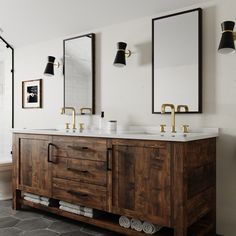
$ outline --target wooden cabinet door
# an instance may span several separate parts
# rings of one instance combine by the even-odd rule
[[[158,142],[134,141],[130,140],[122,141],[113,141],[112,149],[113,159],[112,157],[113,181],[113,197],[112,208],[114,213],[144,220],[165,226],[170,226],[170,166],[170,146],[165,142]]]
[[[23,191],[38,194],[38,195],[51,196],[51,164],[48,160],[48,146],[50,142],[50,136],[23,134],[15,135],[15,141],[16,149],[15,153],[13,153],[16,158],[17,169],[16,170],[18,182],[17,183],[18,188]]]

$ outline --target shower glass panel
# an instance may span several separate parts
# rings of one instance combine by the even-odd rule
[[[2,39],[0,39],[0,163],[11,162],[12,139],[11,130],[13,126],[13,102],[12,98],[13,78],[13,48],[9,45]]]

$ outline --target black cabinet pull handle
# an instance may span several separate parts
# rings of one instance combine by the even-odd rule
[[[110,171],[112,170],[112,148],[108,148],[107,151],[107,170]]]
[[[48,153],[46,154],[48,154],[47,158],[48,162],[53,163],[54,163],[51,159],[50,155],[51,151],[51,146],[54,147],[56,147],[56,145],[52,143],[48,143]]]
[[[88,197],[89,195],[85,193],[80,192],[72,190],[68,190],[67,193],[77,196],[82,197]]]

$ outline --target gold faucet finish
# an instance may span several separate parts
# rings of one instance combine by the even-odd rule
[[[163,133],[165,132],[165,127],[166,125],[165,124],[161,124],[160,127],[160,132]]]
[[[62,108],[61,109],[61,114],[65,114],[66,109],[67,110],[71,110],[72,112],[72,128],[75,132],[76,128],[76,111],[74,107],[64,107]]]
[[[171,131],[172,133],[176,133],[175,126],[175,106],[172,104],[162,104],[161,108],[161,112],[162,114],[166,113],[166,109],[168,106],[171,110]]]
[[[189,112],[189,109],[187,105],[178,105],[177,108],[177,112],[181,112],[181,108],[183,108],[185,112]]]
[[[92,114],[92,109],[91,108],[87,108],[85,107],[80,109],[80,114],[82,115],[87,113],[85,112],[83,111],[88,111],[87,115],[88,114]]]
[[[79,123],[79,128],[80,126],[79,131],[82,132],[83,132],[84,128],[84,123]]]
[[[183,133],[188,133],[188,129],[189,125],[182,125],[182,129]]]

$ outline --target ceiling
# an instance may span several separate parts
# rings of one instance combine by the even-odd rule
[[[94,29],[107,26],[150,15],[154,15],[162,12],[181,8],[202,2],[206,2],[206,0],[118,0],[120,1],[114,0],[0,0],[0,27],[5,31],[1,34],[9,43],[15,47],[46,40],[52,39],[82,32],[87,32]]]

